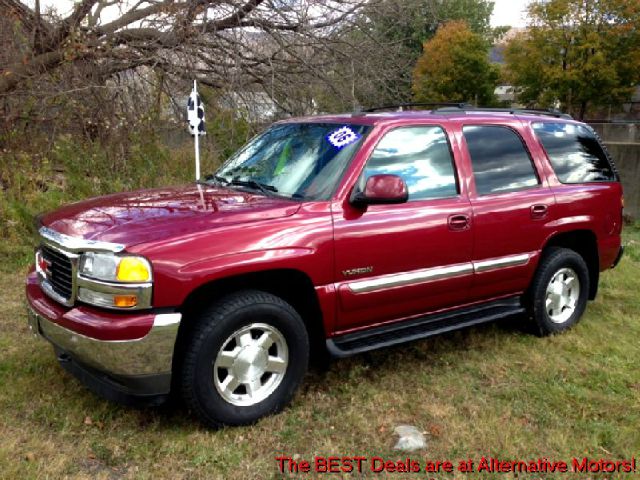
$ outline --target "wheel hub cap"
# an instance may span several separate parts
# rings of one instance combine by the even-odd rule
[[[262,323],[253,323],[233,333],[224,343],[217,355],[214,364],[214,384],[217,390],[224,400],[234,405],[243,406],[250,406],[261,402],[274,392],[283,380],[288,364],[288,348],[284,337],[278,329],[270,325]]]
[[[266,371],[268,355],[266,351],[259,347],[258,347],[252,345],[247,347],[242,348],[231,368],[231,371],[235,373],[239,381],[245,383],[253,380],[262,376]]]
[[[580,293],[580,285],[578,277],[574,270],[570,268],[562,268],[555,273],[551,279],[546,289],[545,308],[550,320],[555,323],[563,323],[569,320],[575,311]]]

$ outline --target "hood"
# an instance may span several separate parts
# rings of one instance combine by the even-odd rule
[[[185,186],[134,191],[93,198],[65,206],[40,218],[42,225],[67,235],[89,239],[120,243],[127,246],[174,237],[200,230],[234,224],[280,218],[292,215],[300,208],[299,202],[255,194],[250,192],[203,185],[192,184]]]

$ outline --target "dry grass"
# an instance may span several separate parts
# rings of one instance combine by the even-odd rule
[[[281,452],[310,459],[315,455],[379,455],[393,460],[407,456],[393,451],[393,427],[406,422],[427,431],[427,449],[410,455],[415,459],[463,459],[491,455],[507,459],[528,459],[543,456],[557,460],[580,456],[627,458],[640,452],[640,373],[637,362],[640,355],[640,230],[626,235],[631,250],[618,269],[604,274],[598,299],[590,305],[582,322],[568,334],[541,339],[524,332],[515,322],[482,327],[333,363],[328,372],[310,374],[292,406],[280,415],[264,419],[253,427],[206,431],[183,410],[137,410],[108,403],[95,396],[59,368],[48,344],[28,336],[22,301],[22,272],[0,277],[4,301],[0,321],[0,478],[278,478],[274,456]],[[400,476],[402,478],[429,478],[425,473]],[[507,473],[495,478],[512,478]]]

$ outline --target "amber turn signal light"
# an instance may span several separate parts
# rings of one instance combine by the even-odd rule
[[[113,295],[113,302],[114,306],[124,308],[129,307],[133,307],[137,305],[137,295]]]

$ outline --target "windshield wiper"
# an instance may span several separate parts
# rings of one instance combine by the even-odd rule
[[[212,181],[214,181],[222,185],[228,184],[231,182],[225,178],[221,176],[213,174],[209,174],[203,179],[205,180],[198,180],[197,183],[204,184],[208,184]]]
[[[278,190],[275,186],[259,182],[255,180],[240,180],[239,178],[235,178],[228,182],[231,186],[232,185],[242,186],[261,191],[264,195],[269,196],[273,196],[273,194],[278,192]]]

